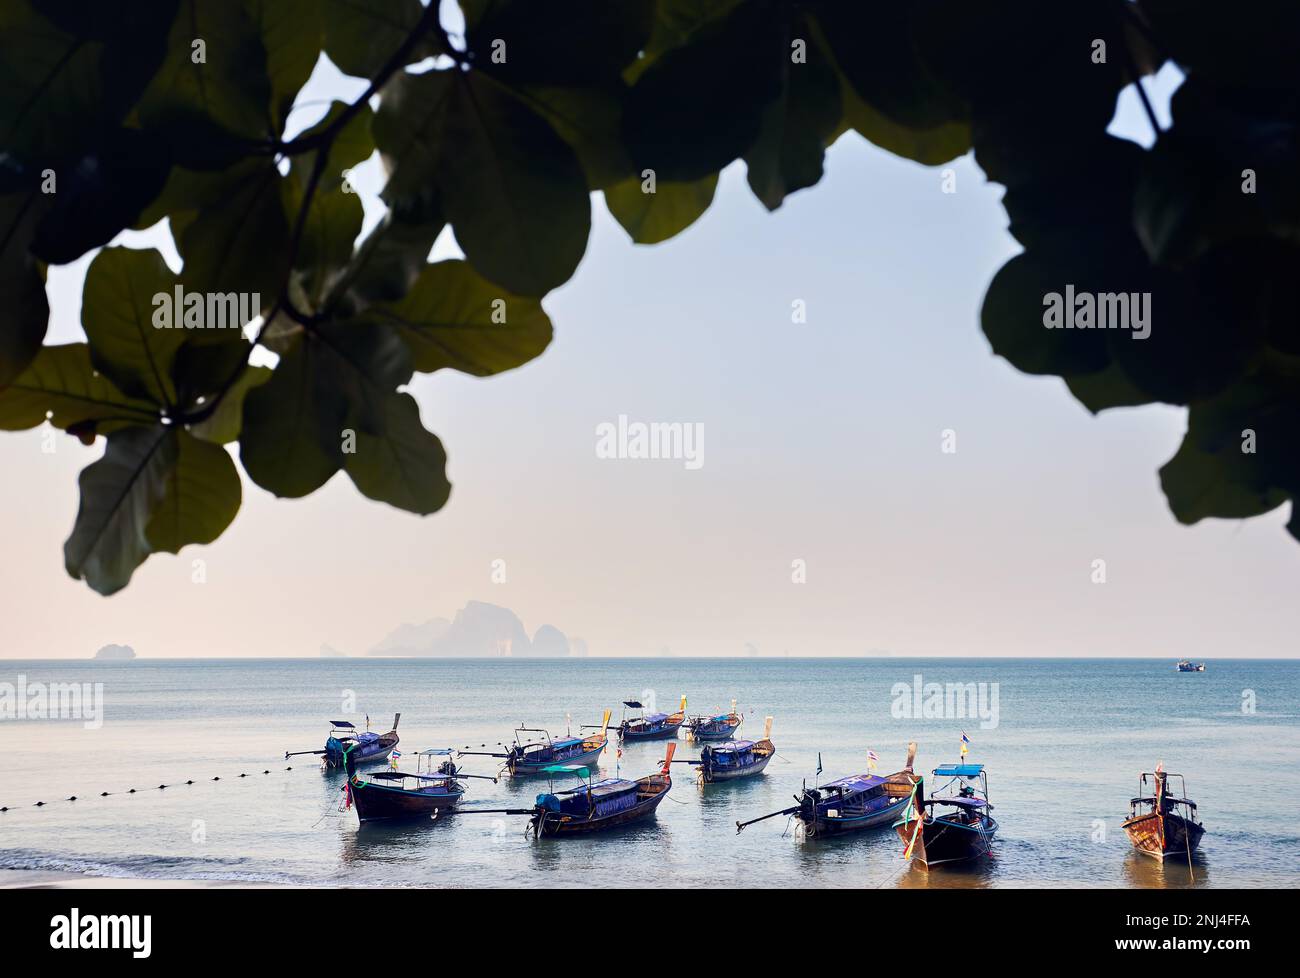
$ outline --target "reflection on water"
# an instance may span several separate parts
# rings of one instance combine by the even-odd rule
[[[1162,861],[1130,849],[1123,863],[1122,874],[1126,886],[1145,888],[1184,889],[1210,885],[1210,863],[1202,852],[1193,853],[1190,867],[1186,859],[1169,859]]]

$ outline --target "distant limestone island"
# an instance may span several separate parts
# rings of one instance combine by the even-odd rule
[[[116,660],[128,660],[136,658],[136,653],[132,647],[125,645],[109,644],[99,649],[95,654],[93,658],[97,659]]]
[[[584,657],[588,655],[587,643],[581,638],[571,639],[557,628],[548,624],[541,625],[530,639],[517,615],[509,609],[480,601],[471,601],[451,619],[436,618],[419,625],[403,624],[366,653],[375,657],[446,657],[469,658],[526,657]]]

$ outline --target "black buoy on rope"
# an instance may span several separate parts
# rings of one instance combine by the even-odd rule
[[[44,806],[45,803],[42,801],[38,801],[35,805],[34,807],[40,807]]]
[[[136,793],[136,789],[132,788],[133,789],[129,789],[127,793]]]
[[[77,796],[74,795],[72,796],[65,800],[71,801],[75,801],[77,800]]]
[[[220,779],[220,777],[219,776],[215,776],[211,779],[214,781],[219,781]]]
[[[169,787],[165,784],[161,784],[158,786],[158,790],[163,790]]]
[[[187,780],[185,783],[187,785],[193,785],[195,781],[191,780]]]
[[[102,791],[100,797],[106,797],[110,795],[110,793],[106,791],[103,792]]]

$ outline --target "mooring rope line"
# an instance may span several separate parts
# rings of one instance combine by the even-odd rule
[[[26,809],[47,807],[57,802],[74,802],[91,797],[101,798],[119,795],[129,795],[151,791],[161,791],[170,788],[206,783],[219,782],[225,780],[232,781],[257,776],[257,771],[251,773],[243,772],[237,775],[214,776],[205,782],[200,782],[190,779],[144,788],[131,788],[114,792],[104,791],[95,796],[86,796],[72,795],[49,802],[42,800],[29,804],[0,806],[0,813]],[[267,768],[260,772],[263,775],[270,775],[273,769]],[[293,771],[295,766],[286,766],[283,771]]]

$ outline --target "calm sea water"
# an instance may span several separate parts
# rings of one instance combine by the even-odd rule
[[[121,876],[216,879],[334,885],[779,887],[1070,886],[1297,886],[1300,869],[1293,786],[1300,780],[1300,662],[1212,660],[1205,674],[1176,674],[1170,660],[585,660],[341,660],[4,662],[0,682],[103,682],[106,720],[98,731],[71,720],[4,720],[0,775],[0,868],[52,869]],[[674,767],[675,785],[654,821],[601,837],[534,841],[524,837],[525,818],[463,815],[424,825],[359,827],[354,813],[338,812],[342,776],[322,773],[312,757],[283,760],[284,750],[319,748],[329,719],[343,717],[345,697],[355,694],[354,720],[383,732],[400,709],[404,766],[416,749],[509,741],[518,723],[564,733],[566,713],[577,728],[628,698],[650,698],[668,712],[684,692],[700,713],[725,709],[734,697],[747,717],[741,733],[756,737],[771,714],[778,756],[757,779],[698,788],[686,767]],[[963,729],[974,742],[970,760],[986,763],[1000,831],[995,858],[977,872],[924,872],[901,861],[899,840],[889,830],[830,840],[802,841],[782,817],[736,832],[734,822],[785,807],[822,757],[823,779],[865,771],[868,748],[880,754],[882,774],[901,768],[908,739],[919,741],[918,771],[956,760]],[[1159,762],[1184,775],[1208,830],[1194,867],[1156,864],[1131,852],[1120,826],[1140,773]],[[998,684],[998,725],[985,730],[978,719],[895,717],[891,688],[918,675],[926,682]],[[528,806],[546,779],[470,781],[465,807]],[[620,771],[633,778],[652,772],[664,749],[659,743],[626,746]],[[492,758],[468,758],[465,770],[493,774]],[[697,757],[697,747],[681,742],[677,757]]]

